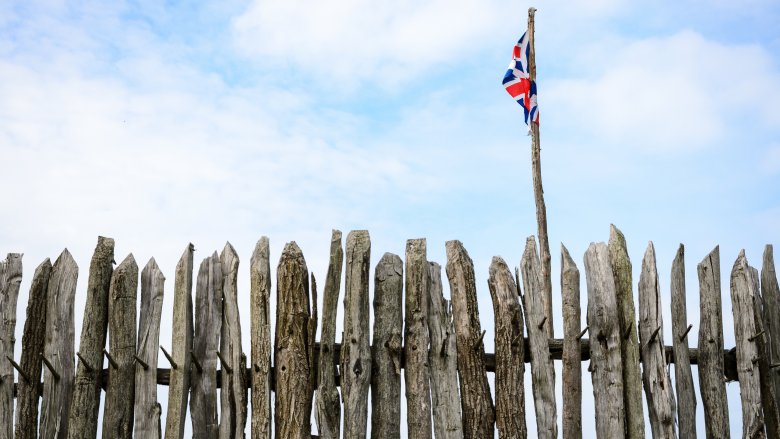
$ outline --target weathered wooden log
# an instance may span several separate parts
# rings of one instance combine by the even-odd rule
[[[561,245],[561,283],[563,326],[562,378],[563,382],[563,420],[562,431],[564,439],[582,439],[582,381],[580,345],[579,335],[581,331],[580,278],[580,272],[565,246]]]
[[[400,396],[403,319],[402,315],[403,271],[403,262],[399,256],[389,253],[385,253],[375,268],[375,283],[373,304],[374,310],[372,381],[371,390],[372,399],[371,439],[400,439]]]
[[[190,378],[191,356],[193,333],[193,317],[192,284],[194,246],[189,243],[176,266],[174,286],[171,356],[174,362],[170,375],[170,381],[165,432],[165,439],[183,439],[185,423],[190,385]]]
[[[67,438],[69,411],[73,389],[75,352],[74,354],[74,305],[75,293],[78,276],[78,266],[66,248],[55,261],[48,285],[47,297],[46,336],[42,359],[51,363],[51,368],[44,368],[44,383],[39,430],[39,437],[56,439]]]
[[[767,340],[768,362],[772,365],[780,363],[780,287],[778,283],[773,257],[773,245],[766,245],[763,255],[763,260],[760,285],[763,301],[763,313],[764,329],[768,335]],[[775,395],[780,397],[780,373],[771,373]]]
[[[109,378],[106,393],[102,437],[110,438],[133,438],[134,407],[135,361],[137,335],[136,323],[138,267],[131,253],[114,271],[112,275],[109,296],[109,352],[118,365],[109,369]]]
[[[16,318],[17,304],[23,269],[22,262],[22,255],[17,253],[9,253],[4,261],[0,262],[0,361],[0,400],[0,439],[12,439],[13,435],[14,406],[13,399],[14,370],[12,364],[5,358],[14,356]]]
[[[499,257],[493,257],[490,266],[488,284],[493,304],[495,319],[496,372],[495,380],[496,386],[495,414],[499,438],[525,439],[527,435],[524,394],[523,331],[524,324],[522,311],[518,296],[518,287],[505,261]],[[456,384],[452,389],[458,389]]]
[[[628,255],[626,241],[622,232],[615,225],[610,225],[610,235],[608,246],[611,267],[617,296],[618,316],[618,327],[623,335],[620,345],[621,349],[623,384],[623,396],[627,439],[641,439],[645,437],[642,397],[642,385],[640,369],[640,348],[638,342],[638,334],[635,322],[637,321],[632,290],[632,266]]]
[[[407,430],[409,436],[423,439],[432,437],[430,387],[430,373],[428,361],[429,336],[428,327],[428,306],[427,279],[428,275],[426,239],[407,239],[406,249],[405,290],[406,290],[404,319],[405,325],[405,343],[404,350],[406,358],[406,369],[404,374],[407,405]]]
[[[755,325],[754,308],[755,293],[750,271],[743,249],[739,255],[732,269],[730,286],[734,324],[737,359],[737,368],[740,384],[740,392],[742,411],[743,438],[766,438],[764,431],[765,426],[761,402],[760,377],[758,365],[758,351],[755,344],[757,333]]]
[[[720,439],[730,437],[728,409],[724,379],[723,331],[722,318],[720,268],[719,249],[717,245],[697,266],[697,270],[700,287],[700,319],[698,343],[698,369],[701,397],[704,409],[706,437]]]
[[[274,417],[275,437],[284,438],[307,438],[311,436],[310,411],[313,390],[309,379],[312,367],[316,367],[314,359],[309,357],[310,345],[314,340],[309,340],[309,328],[310,312],[308,272],[305,260],[299,246],[294,242],[290,242],[284,247],[277,270],[277,296],[276,329],[274,347],[274,357],[276,392]]]
[[[252,393],[251,439],[271,439],[271,390],[270,385],[271,355],[270,307],[271,281],[269,239],[264,236],[258,240],[250,261],[250,279],[251,349],[251,379]]]
[[[615,285],[607,247],[604,243],[591,243],[585,254],[584,261],[588,294],[587,318],[590,332],[594,337],[595,343],[590,343],[591,361],[590,367],[595,403],[596,437],[609,438],[623,437],[625,433],[625,415],[623,395],[623,379],[620,344],[624,333],[619,326]]]
[[[320,339],[322,349],[319,356],[318,366],[318,382],[316,396],[316,411],[315,416],[318,429],[319,437],[325,439],[340,439],[341,406],[340,395],[335,383],[336,363],[341,360],[335,356],[334,346],[335,342],[337,309],[343,263],[342,234],[340,230],[332,230],[330,249],[329,262],[324,289],[322,326]],[[375,315],[375,322],[380,319],[380,315]],[[374,337],[378,336],[375,329]],[[379,294],[378,290],[375,294]]]
[[[643,383],[647,402],[652,434],[654,438],[677,438],[674,426],[674,397],[672,391],[671,383],[666,371],[667,367],[664,354],[662,312],[654,247],[651,241],[646,250],[642,263],[639,284],[639,326],[641,349],[643,365]]]
[[[191,391],[190,402],[190,415],[192,422],[192,437],[196,439],[215,439],[219,433],[219,423],[217,413],[217,387],[216,383],[217,367],[217,354],[223,318],[223,278],[222,265],[216,250],[212,256],[206,258],[201,262],[198,272],[195,290],[194,325],[194,334],[191,359],[194,359],[190,374]]]
[[[243,439],[247,414],[247,388],[242,360],[241,330],[238,305],[237,284],[237,275],[239,263],[238,255],[232,245],[227,242],[220,256],[223,276],[223,305],[222,324],[220,342],[220,352],[228,367],[223,366],[223,370],[228,370],[227,380],[223,381],[220,396],[221,405],[219,429],[219,438],[224,439]]]
[[[431,392],[434,432],[434,437],[458,439],[463,438],[463,433],[458,388],[456,343],[450,304],[443,296],[441,272],[441,266],[434,262],[429,262],[428,291],[429,296],[428,311],[428,322],[430,342],[429,357],[431,376]],[[516,290],[513,294],[516,299]]]
[[[141,439],[159,439],[161,435],[161,405],[157,399],[156,373],[158,362],[160,323],[164,292],[165,278],[155,261],[152,257],[141,272],[141,300],[138,330],[137,358],[144,362],[136,361],[135,370],[135,397],[134,414],[135,418],[134,437]]]
[[[763,300],[760,293],[759,276],[757,269],[749,266],[750,275],[754,293],[754,310],[755,328],[757,335],[752,337],[757,351],[757,363],[759,371],[760,382],[761,398],[767,437],[771,438],[780,437],[780,413],[772,379],[773,372],[770,367],[767,341],[769,337],[764,326],[763,317]]]
[[[555,393],[555,372],[548,347],[548,332],[544,326],[552,323],[546,318],[543,297],[542,274],[534,236],[527,237],[525,250],[520,264],[523,281],[524,296],[525,322],[529,338],[529,348],[531,355],[531,373],[537,429],[537,438],[557,438],[557,419]]]
[[[675,358],[675,386],[677,397],[677,419],[679,431],[679,437],[696,439],[696,400],[692,375],[687,334],[690,328],[687,322],[687,313],[685,279],[684,247],[681,243],[672,264],[671,276],[672,326],[672,339]]]
[[[460,241],[455,240],[446,242],[447,264],[446,269],[452,297],[453,312],[457,349],[458,368],[460,383],[462,417],[464,429],[464,438],[493,438],[495,417],[493,402],[486,374],[486,360],[482,338],[483,334],[480,323],[473,263],[467,252]]]
[[[313,393],[317,386],[317,368],[318,360],[314,353],[318,321],[318,307],[317,309],[318,297],[317,283],[314,273],[310,273],[310,292],[311,314],[307,326],[307,332],[308,348],[307,357],[310,361],[309,376],[307,377],[309,384],[309,392],[306,400],[305,413],[309,414],[310,418],[313,410]],[[311,429],[311,425],[309,422],[309,429]]]
[[[349,232],[346,243],[346,265],[344,311],[344,336],[341,353],[341,386],[344,409],[344,437],[357,438],[365,438],[367,433],[367,403],[371,372],[371,363],[369,313],[369,299],[370,237],[366,230]]]
[[[17,391],[15,437],[19,439],[34,439],[38,437],[38,403],[40,395],[39,391],[42,363],[40,354],[44,349],[46,327],[47,291],[52,269],[51,261],[47,258],[35,270],[30,289],[27,308],[22,341],[22,351],[20,365],[24,375],[20,377]],[[8,358],[0,358],[1,362]]]

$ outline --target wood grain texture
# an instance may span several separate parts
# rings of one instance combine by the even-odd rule
[[[372,379],[371,390],[372,400],[371,439],[399,439],[401,430],[400,424],[401,390],[401,365],[403,318],[402,314],[403,294],[403,262],[399,256],[389,253],[385,253],[375,268],[375,283],[373,304],[374,310]]]
[[[270,306],[271,282],[269,239],[263,235],[257,242],[250,261],[250,269],[251,361],[251,381],[252,390],[251,439],[271,439],[271,422],[271,315]]]
[[[456,240],[446,242],[447,263],[446,268],[452,299],[461,397],[462,418],[464,429],[464,438],[493,438],[495,418],[493,402],[486,374],[486,360],[479,314],[473,263],[462,243]]]
[[[625,433],[625,414],[623,398],[623,377],[620,346],[622,337],[622,332],[618,322],[618,309],[615,286],[607,246],[603,243],[591,243],[585,254],[584,263],[588,295],[587,318],[590,332],[594,337],[594,342],[590,343],[591,361],[590,367],[594,396],[596,424],[596,437],[613,438],[622,437]]]
[[[23,271],[22,255],[17,253],[9,253],[4,261],[0,262],[0,439],[13,439],[14,404],[13,396],[14,374],[13,367],[6,357],[13,358],[14,354],[17,303]]]
[[[778,284],[773,255],[773,245],[766,245],[763,256],[760,285],[763,301],[763,314],[764,328],[768,333],[767,341],[768,361],[770,365],[780,363],[780,287]],[[772,373],[771,376],[775,395],[780,397],[780,373]]]
[[[675,357],[674,367],[675,373],[675,385],[677,401],[677,419],[679,431],[679,437],[696,439],[696,409],[697,405],[691,367],[687,333],[688,329],[685,278],[684,247],[681,243],[672,264],[671,274],[672,328],[671,336]]]
[[[495,414],[499,438],[523,439],[527,437],[526,417],[525,410],[523,350],[524,352],[523,333],[524,323],[522,310],[518,297],[518,289],[513,276],[504,260],[499,257],[493,257],[489,270],[488,284],[493,304],[495,320],[496,370],[495,380],[496,386]]]
[[[563,420],[562,431],[564,439],[582,439],[582,376],[580,342],[578,338],[581,331],[580,277],[578,268],[565,247],[561,244],[561,283],[563,326],[562,378],[563,384]]]
[[[39,436],[43,438],[61,439],[67,437],[69,412],[73,389],[75,352],[74,351],[74,301],[79,268],[66,248],[54,263],[48,285],[47,298],[46,335],[43,353],[44,357],[52,363],[60,379],[56,379],[48,368],[44,368],[43,375],[44,384],[39,427]]]
[[[227,375],[223,374],[223,384],[220,394],[221,409],[220,413],[219,434],[220,439],[243,439],[247,415],[247,385],[245,381],[245,372],[246,359],[242,351],[240,318],[239,314],[237,280],[238,275],[239,259],[237,253],[229,241],[225,246],[220,256],[223,276],[223,289],[222,324],[220,342],[220,351],[223,359],[228,363],[229,369]]]
[[[341,404],[340,395],[335,382],[336,369],[335,344],[337,310],[343,262],[342,233],[338,230],[332,230],[328,269],[324,289],[322,325],[320,340],[319,370],[316,397],[316,411],[315,416],[318,428],[319,437],[325,439],[340,439]],[[375,294],[379,294],[378,290]]]
[[[759,371],[761,398],[767,437],[773,438],[780,437],[780,410],[778,410],[778,403],[773,384],[772,377],[775,373],[770,367],[767,341],[769,337],[764,326],[763,315],[763,299],[760,294],[759,275],[758,270],[749,266],[750,275],[750,279],[753,284],[754,298],[754,315],[756,330],[760,336],[752,337],[757,351],[757,363]]]

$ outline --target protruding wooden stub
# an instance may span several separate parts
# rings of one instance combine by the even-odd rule
[[[585,331],[580,332],[581,322],[580,287],[580,272],[565,246],[561,245],[561,287],[564,334],[562,360],[563,400],[563,426],[562,431],[564,439],[582,439],[582,376],[580,354],[580,341]]]
[[[271,357],[270,305],[271,281],[269,239],[264,236],[258,240],[250,260],[250,308],[251,324],[250,328],[251,348],[251,376],[252,390],[251,439],[271,439],[271,389],[270,385]]]
[[[335,343],[337,310],[343,262],[342,233],[338,230],[333,230],[330,246],[329,264],[324,287],[322,326],[320,340],[320,346],[318,382],[316,397],[316,411],[315,416],[320,438],[325,439],[340,439],[341,401],[335,381],[336,370]],[[382,426],[372,422],[372,425],[377,425],[371,430],[381,429]],[[382,317],[375,313],[375,322]],[[376,397],[372,399],[374,404],[378,403]],[[380,294],[378,289],[375,293],[375,297]],[[378,335],[375,328],[374,336]]]

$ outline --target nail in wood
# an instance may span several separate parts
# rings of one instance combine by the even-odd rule
[[[681,342],[682,342],[691,330],[693,326],[693,324],[689,324],[685,332],[679,336],[680,343]]]
[[[148,370],[149,369],[149,365],[141,359],[138,355],[134,355],[134,360],[140,364],[144,370]]]
[[[114,369],[118,369],[119,367],[118,363],[115,360],[105,348],[103,351],[103,352],[110,364]]]
[[[589,326],[586,326],[577,337],[577,340],[581,340],[584,336],[589,330]]]
[[[81,363],[88,372],[92,372],[94,370],[83,357],[80,353],[81,352],[77,352],[76,355]]]
[[[232,369],[227,363],[222,356],[219,351],[216,351],[217,356],[219,359],[223,368],[228,374],[232,374]]]
[[[43,353],[40,354],[42,360],[51,373],[55,379],[55,381],[59,381],[60,379],[60,375],[55,369],[52,363],[45,357]]]
[[[198,373],[202,373],[203,371],[202,367],[198,360],[193,351],[190,351],[190,354],[192,361],[196,368],[198,372]]]
[[[161,344],[160,348],[170,364],[173,369],[178,369],[178,365],[177,364],[172,357],[165,349]]]
[[[20,376],[22,376],[25,381],[25,382],[30,383],[30,381],[29,377],[22,369],[20,365],[13,360],[10,356],[6,356],[6,357],[13,367],[16,369]]]

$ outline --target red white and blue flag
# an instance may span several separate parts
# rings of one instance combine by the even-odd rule
[[[530,80],[529,64],[529,42],[528,33],[525,32],[513,49],[513,58],[505,75],[503,80],[503,84],[509,94],[523,107],[525,116],[525,123],[528,125],[531,121],[539,125],[539,116],[537,104],[537,93],[535,81]]]

